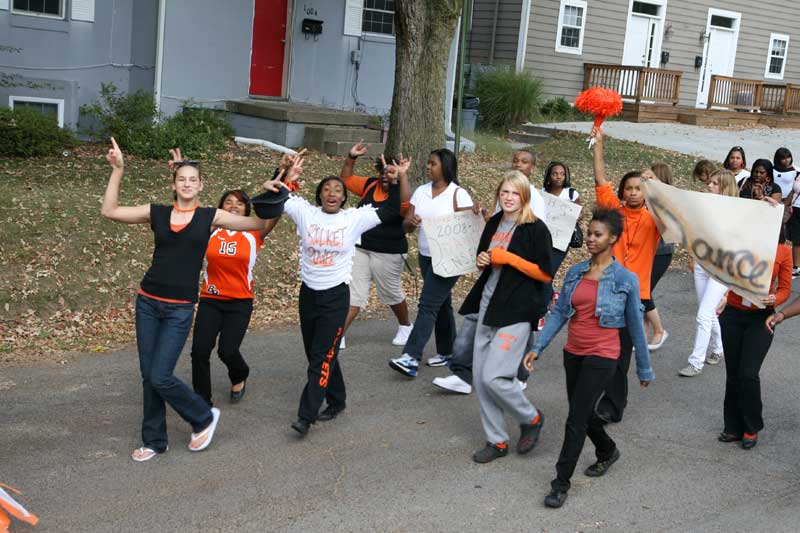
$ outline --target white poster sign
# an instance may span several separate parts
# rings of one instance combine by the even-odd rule
[[[571,201],[562,199],[546,192],[542,192],[547,211],[547,217],[546,224],[550,232],[554,248],[566,252],[582,208],[581,206]]]
[[[423,220],[423,226],[431,252],[433,270],[439,276],[450,277],[477,271],[476,260],[477,251],[481,235],[485,226],[485,222],[482,216],[473,214],[470,210]]]
[[[681,244],[709,275],[755,305],[764,308],[759,299],[769,294],[783,211],[782,205],[774,207],[762,201],[682,190],[653,180],[641,181],[649,210],[661,230],[664,242]]]

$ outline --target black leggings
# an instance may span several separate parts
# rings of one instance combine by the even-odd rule
[[[673,254],[668,254],[664,255],[655,255],[653,265],[651,272],[650,288],[651,294],[651,299],[642,301],[645,306],[645,313],[654,310],[656,307],[653,297],[653,293],[658,283],[668,269],[673,258]]]
[[[249,377],[249,368],[240,351],[241,344],[249,325],[253,307],[253,299],[222,300],[201,297],[194,326],[191,354],[192,372],[192,380],[194,391],[212,405],[210,362],[210,356],[219,335],[218,355],[227,368],[231,384],[241,383]]]

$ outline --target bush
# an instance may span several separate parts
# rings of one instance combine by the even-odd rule
[[[7,108],[0,108],[0,156],[23,157],[34,157],[52,155],[56,154],[67,148],[71,148],[77,143],[72,131],[66,128],[60,128],[55,120],[32,109],[23,107],[14,110]]]
[[[490,129],[503,131],[527,121],[534,116],[541,102],[542,82],[526,73],[517,73],[507,70],[499,70],[493,72],[482,74],[477,78],[475,89],[476,96],[480,99],[481,123]]]
[[[539,111],[543,118],[552,121],[561,121],[586,120],[588,116],[571,106],[567,100],[563,97],[559,97],[549,100],[540,106]]]
[[[115,86],[110,83],[101,85],[100,100],[82,108],[82,112],[96,121],[98,127],[90,130],[94,136],[105,139],[113,136],[125,152],[147,158],[156,159],[165,157],[170,148],[180,147],[184,154],[190,154],[194,157],[209,157],[225,149],[228,137],[233,136],[233,131],[220,112],[214,110],[184,106],[180,112],[173,116],[163,120],[157,111],[152,94],[141,90],[123,95],[119,94]]]

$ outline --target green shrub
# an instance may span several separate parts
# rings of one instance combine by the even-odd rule
[[[194,157],[210,157],[225,149],[228,137],[233,136],[233,131],[220,112],[214,110],[184,106],[176,115],[163,120],[158,112],[152,94],[141,90],[127,94],[119,94],[115,86],[110,83],[101,85],[99,101],[83,107],[81,111],[98,125],[88,131],[97,138],[106,139],[113,136],[125,152],[139,156],[153,159],[164,158],[170,148],[180,147],[184,154],[190,154]]]
[[[543,119],[553,121],[562,121],[585,120],[592,118],[573,107],[569,103],[564,97],[557,97],[547,101],[540,106],[539,111]]]
[[[542,81],[526,73],[518,73],[508,70],[500,70],[479,75],[476,82],[475,91],[480,100],[481,123],[492,130],[506,130],[511,127],[517,126],[533,117],[541,104]]]
[[[23,107],[13,110],[6,108],[0,108],[0,156],[23,157],[37,157],[57,154],[64,149],[73,147],[77,142],[72,131],[66,128],[60,128],[54,119],[32,109]]]

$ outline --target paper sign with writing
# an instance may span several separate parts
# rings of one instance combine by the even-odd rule
[[[449,277],[477,271],[476,258],[479,243],[485,224],[482,216],[476,215],[469,211],[461,211],[456,213],[423,220],[423,227],[430,247],[433,271],[440,276]]]
[[[758,307],[763,308],[760,298],[769,294],[783,211],[783,206],[774,207],[763,201],[682,190],[656,181],[643,180],[642,185],[649,211],[653,216],[666,242],[679,244],[684,247],[709,275]]]
[[[550,232],[554,248],[566,252],[582,208],[583,207],[568,200],[562,199],[546,192],[542,192],[547,211],[547,217],[546,224]]]

